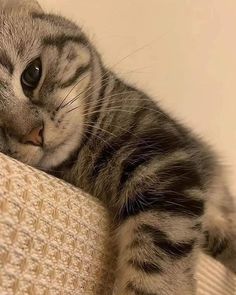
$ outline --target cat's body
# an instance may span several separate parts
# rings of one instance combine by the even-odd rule
[[[11,10],[6,7],[0,14],[1,51],[0,52],[1,146],[2,151],[24,162],[54,174],[94,195],[106,203],[114,219],[119,254],[115,290],[116,295],[190,295],[195,294],[194,270],[199,249],[204,248],[236,272],[236,253],[235,214],[232,200],[226,188],[222,171],[209,148],[168,115],[143,93],[119,80],[113,73],[105,69],[97,52],[77,26],[61,17],[42,13],[37,5],[30,1],[31,7],[28,12]],[[29,1],[18,1],[24,5]]]

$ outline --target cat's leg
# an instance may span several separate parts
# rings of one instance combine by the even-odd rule
[[[228,191],[225,187],[224,184],[219,181],[213,185],[209,192],[209,201],[206,205],[205,215],[203,219],[203,231],[205,235],[204,249],[206,253],[212,256],[218,260],[222,263],[232,271],[236,273],[236,214],[235,203],[232,197]]]
[[[196,263],[202,238],[201,224],[204,213],[204,190],[201,177],[194,162],[184,152],[178,152],[163,161],[155,161],[145,169],[146,167],[134,176],[124,183],[125,177],[121,177],[122,188],[120,196],[114,200],[112,204],[117,214],[118,228],[118,247],[119,251],[115,295],[196,295],[196,289],[194,276]],[[129,176],[137,162],[131,162],[130,167],[126,171]]]
[[[114,290],[114,295],[191,295],[195,294],[195,281],[194,276],[196,260],[199,250],[199,241],[200,237],[199,224],[199,219],[185,216],[176,216],[172,214],[162,212],[158,213],[146,212],[134,217],[130,217],[119,226],[117,234],[118,239],[119,251],[118,264],[116,282]]]

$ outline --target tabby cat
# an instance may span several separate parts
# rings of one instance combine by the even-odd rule
[[[234,272],[236,271],[236,249],[235,212],[233,208],[233,200],[228,192],[220,165],[210,149],[183,126],[174,120],[144,93],[128,85],[103,65],[100,57],[95,48],[77,25],[61,16],[44,13],[36,1],[10,0],[0,0],[0,129],[0,147],[1,151],[23,162],[53,174],[81,188],[106,203],[114,219],[119,254],[114,295],[189,295],[196,294],[194,275],[197,256],[201,248],[221,261]]]

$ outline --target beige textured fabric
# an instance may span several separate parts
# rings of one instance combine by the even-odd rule
[[[0,295],[26,294],[33,295],[68,295],[72,294],[81,295],[100,295],[109,294],[112,288],[114,263],[112,263],[113,248],[109,239],[109,221],[107,213],[98,201],[59,180],[53,178],[32,168],[1,155],[0,160],[0,287]],[[210,259],[203,256],[200,261],[198,269],[198,295],[236,295],[236,281],[234,276],[222,266]]]
[[[112,278],[108,264],[111,247],[107,247],[108,237],[108,218],[106,212],[100,204],[71,186],[49,176],[1,155],[0,160],[0,283],[0,295],[23,294],[36,295],[97,294],[105,294],[101,287],[111,288]]]

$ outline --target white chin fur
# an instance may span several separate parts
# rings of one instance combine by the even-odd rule
[[[50,170],[50,169],[59,165],[65,161],[70,155],[70,154],[78,148],[82,137],[80,130],[79,132],[73,134],[66,142],[56,149],[52,150],[51,152],[47,151],[40,161],[38,165],[40,169],[46,170]]]

